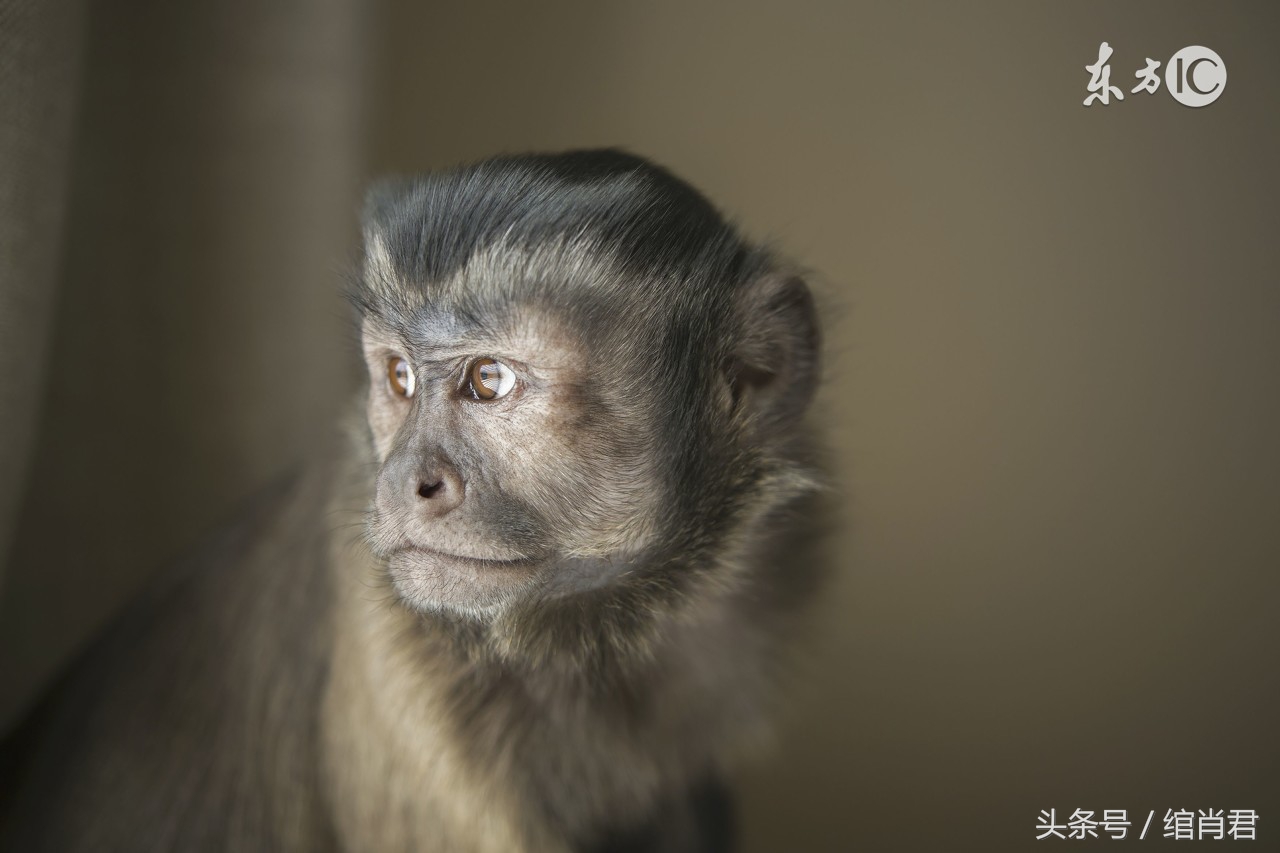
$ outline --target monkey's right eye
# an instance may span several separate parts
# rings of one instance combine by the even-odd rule
[[[402,397],[409,398],[414,395],[416,380],[410,364],[403,358],[396,356],[387,360],[387,375],[389,384],[393,392]]]

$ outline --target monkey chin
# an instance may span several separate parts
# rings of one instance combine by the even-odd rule
[[[396,551],[386,560],[389,577],[398,596],[407,606],[420,611],[432,613],[444,612],[476,618],[490,618],[531,594],[538,587],[546,561],[534,558],[514,559],[486,559],[456,555],[421,547],[413,547]]]

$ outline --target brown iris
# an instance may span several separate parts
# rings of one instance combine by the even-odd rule
[[[491,358],[481,358],[472,362],[468,368],[467,375],[468,389],[474,398],[481,400],[493,400],[504,396],[512,390],[515,384],[515,374],[508,366]]]
[[[397,356],[387,360],[387,377],[391,388],[397,395],[408,398],[413,396],[415,388],[415,377],[409,364],[405,359]]]

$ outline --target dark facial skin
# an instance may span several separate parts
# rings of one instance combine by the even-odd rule
[[[776,271],[769,257],[743,242],[699,194],[646,162],[615,152],[583,152],[574,156],[497,160],[482,183],[474,173],[452,173],[376,193],[365,218],[366,260],[354,299],[362,311],[363,348],[370,381],[368,410],[372,441],[380,467],[369,528],[371,542],[404,600],[417,609],[490,619],[523,602],[610,586],[615,580],[691,563],[736,525],[762,482],[787,478],[786,442],[811,393],[816,342],[809,295],[798,278]],[[470,376],[478,361],[495,362],[511,386],[489,399],[477,394]]]
[[[364,351],[370,379],[369,420],[380,463],[369,531],[377,553],[386,559],[395,588],[406,601],[423,610],[444,609],[480,617],[530,596],[564,595],[603,584],[625,569],[645,547],[661,488],[654,466],[645,464],[642,452],[656,443],[653,427],[642,418],[627,424],[607,415],[618,406],[607,398],[609,387],[594,377],[597,367],[585,342],[563,330],[553,317],[530,312],[520,323],[506,323],[466,333],[452,316],[441,316],[424,305],[414,317],[414,328],[427,330],[431,345],[418,345],[371,318],[364,323]],[[491,391],[472,379],[480,361],[500,377]],[[411,384],[398,383],[388,367],[395,365]]]

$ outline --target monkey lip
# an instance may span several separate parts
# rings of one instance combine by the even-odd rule
[[[428,559],[450,561],[477,567],[488,567],[497,568],[510,567],[514,568],[537,565],[542,560],[533,557],[489,558],[450,553],[415,544],[408,544],[394,550],[393,555],[407,555],[424,557]]]
[[[442,608],[472,613],[500,604],[536,584],[545,560],[538,558],[523,557],[487,558],[454,554],[407,542],[387,555],[387,566],[392,584],[401,599],[411,606],[430,611]]]

